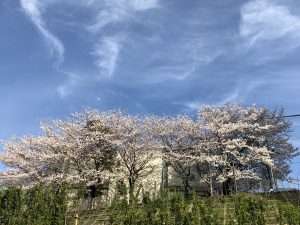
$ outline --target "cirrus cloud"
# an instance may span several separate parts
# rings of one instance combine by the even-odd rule
[[[42,16],[41,10],[42,10],[45,4],[52,2],[52,1],[47,2],[43,1],[33,0],[20,0],[20,3],[22,8],[28,17],[30,18],[32,22],[43,36],[49,47],[50,52],[51,54],[56,56],[57,58],[57,62],[55,63],[59,64],[63,62],[64,58],[64,53],[65,49],[63,43],[53,34],[49,31],[44,20]]]
[[[295,48],[300,46],[300,17],[292,14],[288,6],[279,4],[275,1],[267,0],[253,0],[255,1],[250,1],[243,5],[241,9],[241,20],[239,30],[239,34],[248,50],[254,49],[259,51],[259,48],[263,48],[262,54],[269,54],[269,58],[278,57],[280,54],[289,52]]]

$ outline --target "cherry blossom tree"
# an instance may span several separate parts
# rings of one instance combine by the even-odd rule
[[[159,157],[158,163],[161,162],[161,156],[157,150],[157,148],[144,130],[147,130],[146,125],[141,117],[137,116],[132,116],[126,115],[121,112],[116,112],[115,116],[119,119],[116,120],[119,122],[112,123],[113,131],[118,134],[118,138],[119,142],[117,149],[118,155],[120,159],[120,167],[118,171],[123,179],[125,178],[125,180],[129,187],[129,196],[131,201],[135,192],[137,188],[137,184],[142,184],[145,179],[155,182],[151,177],[154,172],[156,167],[158,166],[156,161]],[[148,182],[146,186],[153,185]],[[159,176],[156,170],[156,177]]]
[[[9,169],[0,173],[1,185],[11,184],[28,186],[33,185],[39,182],[43,182],[48,183],[60,179],[62,174],[63,166],[65,158],[63,153],[53,138],[41,136],[26,136],[22,138],[14,137],[4,143],[4,152],[0,156],[1,162],[5,164]]]
[[[272,158],[272,149],[266,144],[271,134],[274,133],[274,124],[267,120],[268,110],[264,108],[258,109],[255,105],[250,107],[243,107],[237,104],[224,104],[226,105],[215,107],[204,107],[199,110],[198,118],[198,122],[205,130],[205,132],[209,138],[209,142],[213,144],[210,154],[221,157],[214,169],[215,175],[218,182],[223,184],[223,191],[226,195],[236,189],[236,181],[244,179],[260,179],[260,175],[257,171],[256,168],[263,165],[269,168],[274,168],[274,164]]]
[[[154,179],[150,179],[150,175],[158,165],[152,161],[160,157],[151,141],[145,132],[143,121],[140,117],[126,115],[120,111],[116,110],[105,112],[101,112],[94,110],[86,110],[80,113],[76,113],[71,117],[65,120],[54,120],[47,122],[43,122],[41,125],[42,134],[38,136],[27,136],[23,138],[12,138],[11,140],[4,142],[5,151],[0,155],[0,159],[9,169],[1,174],[1,182],[10,184],[33,185],[39,182],[48,183],[55,183],[67,182],[73,184],[77,184],[83,182],[93,190],[100,192],[108,185],[119,179],[125,179],[128,184],[131,198],[138,182],[145,180],[146,177],[154,183]]]
[[[28,186],[41,182],[46,183],[60,183],[65,182],[76,184],[83,182],[88,186],[103,189],[121,179],[125,180],[129,187],[130,199],[139,184],[143,183],[150,187],[149,182],[155,183],[160,181],[162,163],[168,164],[181,180],[185,193],[188,194],[191,188],[190,181],[194,171],[198,172],[200,178],[199,182],[205,182],[212,195],[218,187],[226,194],[236,191],[238,183],[245,181],[254,183],[262,179],[262,170],[278,179],[286,177],[290,170],[287,162],[298,154],[297,150],[289,141],[290,130],[291,124],[285,120],[283,110],[271,111],[265,108],[258,108],[254,105],[247,107],[232,103],[219,106],[208,106],[200,108],[196,118],[192,118],[186,115],[180,115],[175,117],[167,116],[150,116],[144,117],[127,115],[119,110],[103,112],[87,109],[82,112],[73,114],[70,118],[63,120],[54,120],[41,123],[41,134],[36,136],[28,135],[21,138],[14,137],[3,143],[5,151],[0,154],[0,161],[9,168],[0,174],[1,185],[12,184]]]
[[[266,146],[272,151],[271,155],[274,165],[275,165],[274,170],[274,174],[277,179],[283,179],[291,172],[290,165],[290,160],[295,157],[299,155],[298,149],[293,146],[289,141],[292,131],[291,127],[292,123],[286,120],[283,108],[280,108],[273,111],[268,110],[268,111],[264,117],[262,122],[272,125],[272,129],[265,135],[267,136],[266,141],[264,144]]]
[[[26,136],[22,138],[14,138],[4,143],[4,152],[0,156],[0,160],[10,169],[1,174],[1,181],[12,183],[18,182],[19,184],[28,185],[40,182],[48,183],[51,182],[66,182],[75,183],[84,182],[88,184],[101,183],[103,179],[107,179],[112,172],[112,168],[114,164],[114,159],[116,154],[115,147],[118,143],[114,140],[114,136],[105,124],[110,114],[106,113],[101,114],[96,111],[88,110],[81,113],[74,114],[74,116],[66,120],[55,120],[41,124],[42,135],[36,136]]]
[[[152,139],[163,152],[167,164],[171,165],[171,167],[182,180],[182,184],[184,188],[185,195],[188,195],[191,188],[190,184],[190,180],[193,175],[191,171],[196,162],[200,163],[212,161],[214,160],[211,155],[209,155],[205,146],[206,144],[201,133],[199,130],[198,124],[193,121],[190,117],[183,115],[184,116],[172,117],[166,117],[168,116],[160,117],[156,116],[148,117],[146,121],[148,125],[148,132]]]

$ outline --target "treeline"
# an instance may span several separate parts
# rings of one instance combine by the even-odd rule
[[[216,192],[227,195],[235,192],[239,189],[244,192],[255,189],[260,187],[259,181],[266,181],[266,190],[276,188],[276,179],[284,179],[290,172],[289,161],[298,154],[297,150],[289,141],[291,129],[291,124],[285,120],[283,109],[272,111],[266,108],[259,108],[254,105],[247,107],[236,104],[226,104],[221,106],[208,106],[200,108],[196,115],[161,116],[147,115],[149,116],[128,115],[121,111],[117,110],[102,112],[95,110],[86,110],[80,113],[75,113],[69,119],[41,122],[41,135],[27,135],[23,137],[14,137],[4,143],[4,150],[0,155],[0,162],[6,166],[7,170],[0,173],[0,185],[6,186],[12,184],[25,186],[40,183],[49,184],[66,182],[75,185],[79,183],[84,183],[93,189],[110,189],[119,181],[124,182],[129,189],[130,196],[132,196],[140,183],[146,181],[145,187],[161,180],[161,171],[170,166],[179,179],[187,196],[191,190],[190,181],[194,178],[191,169],[196,171],[199,183],[205,184],[205,188],[212,195]],[[162,160],[165,165],[161,169]],[[100,195],[104,190],[99,190]],[[158,164],[154,164],[155,159]]]
[[[24,189],[12,186],[0,191],[0,225],[61,225],[65,224],[65,218],[67,206],[67,188],[63,186],[59,187],[53,187],[41,185],[38,185],[29,189]]]

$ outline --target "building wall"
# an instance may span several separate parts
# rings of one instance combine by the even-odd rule
[[[197,172],[196,168],[195,167],[191,167],[190,170],[191,174],[189,180],[189,184],[193,190],[197,192],[202,195],[206,195],[209,190],[209,188],[206,183],[201,180],[201,178]],[[183,190],[184,189],[183,180],[181,176],[174,170],[172,166],[169,166],[168,171],[168,176],[169,180],[168,183],[170,188],[173,189]]]

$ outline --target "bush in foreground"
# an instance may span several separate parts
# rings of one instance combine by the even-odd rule
[[[267,220],[270,219],[269,213],[271,209],[266,198],[252,195],[238,195],[230,197],[200,198],[194,194],[191,199],[185,199],[183,193],[171,193],[164,191],[163,195],[159,198],[151,198],[148,194],[144,194],[141,201],[135,200],[129,203],[126,197],[116,197],[113,202],[109,210],[110,222],[113,225],[218,225],[222,224],[231,225],[262,225],[267,224]],[[278,202],[276,206],[277,210],[274,211],[275,215],[274,218],[277,224],[300,225],[300,208],[293,205]]]
[[[57,225],[64,224],[66,210],[66,206],[67,192],[65,187],[59,188],[51,187],[47,187],[42,185],[38,185],[28,190],[23,190],[20,188],[14,187],[10,187],[0,192],[0,225]]]

